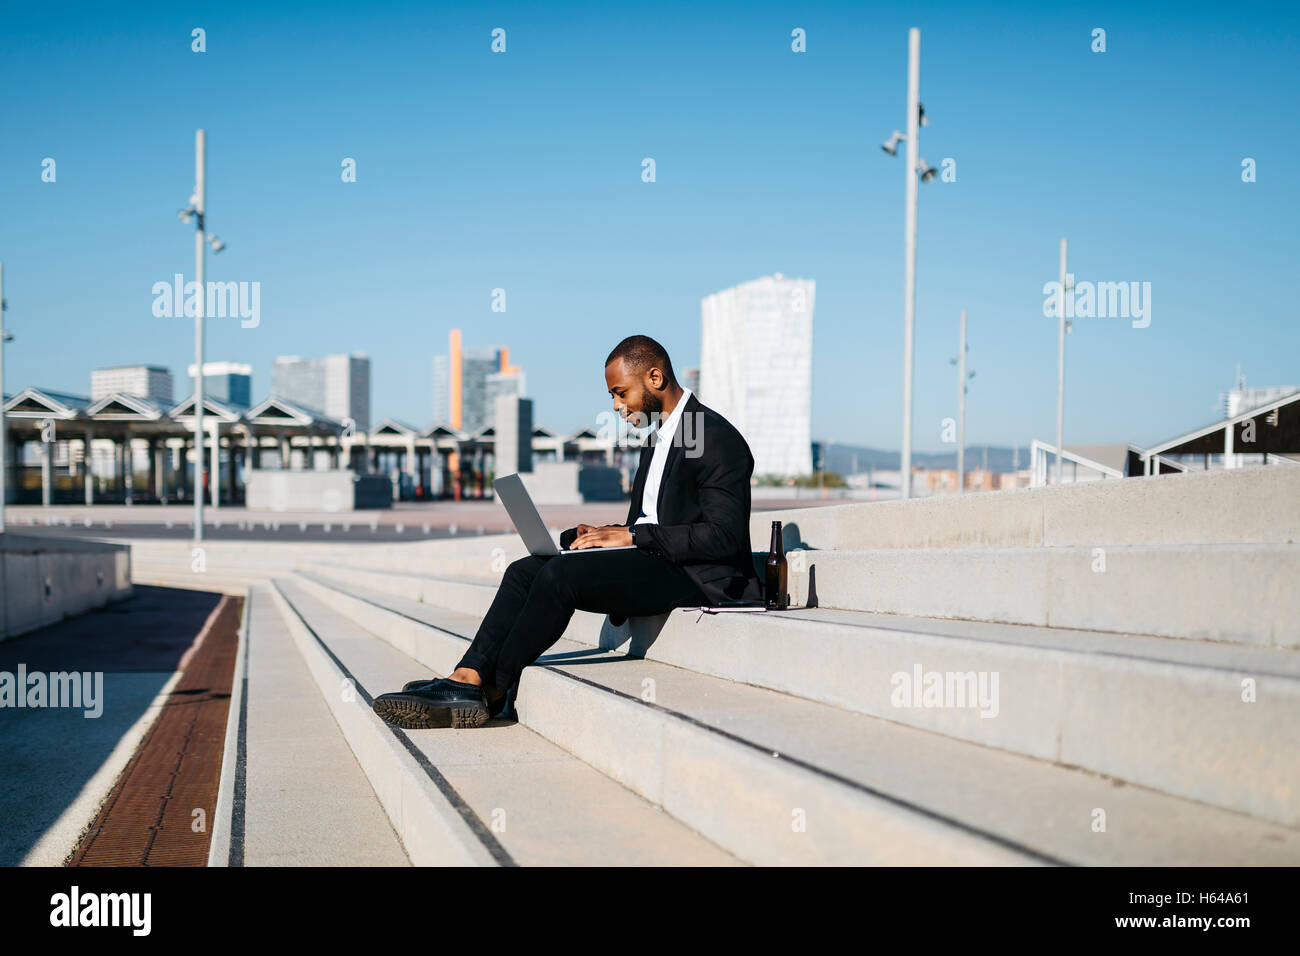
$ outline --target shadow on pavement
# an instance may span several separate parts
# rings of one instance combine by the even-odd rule
[[[0,643],[0,670],[17,678],[21,668],[27,675],[75,672],[92,675],[82,683],[89,693],[97,693],[97,707],[17,707],[15,702],[0,707],[0,848],[0,865],[17,865],[79,795],[122,738],[145,711],[178,666],[222,596],[216,593],[137,585],[132,598]],[[99,716],[87,716],[99,708]]]

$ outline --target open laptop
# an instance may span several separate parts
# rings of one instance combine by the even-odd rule
[[[506,509],[517,531],[532,554],[540,556],[570,555],[607,552],[616,550],[635,549],[635,545],[579,549],[566,551],[560,550],[547,527],[518,474],[512,474],[495,478],[493,486],[495,493]]]

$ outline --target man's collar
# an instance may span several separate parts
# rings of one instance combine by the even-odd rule
[[[694,394],[689,388],[683,388],[683,393],[668,418],[655,423],[652,429],[652,440],[654,444],[658,444],[658,438],[661,429],[665,429],[670,437],[674,434],[678,422],[684,412],[685,406]]]

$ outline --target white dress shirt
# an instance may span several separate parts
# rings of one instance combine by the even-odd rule
[[[662,478],[669,451],[687,401],[693,392],[688,388],[684,388],[682,394],[670,415],[655,426],[657,436],[643,491],[641,515],[634,523],[658,524],[657,502]]]

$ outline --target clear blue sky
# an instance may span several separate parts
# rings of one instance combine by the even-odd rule
[[[969,443],[1011,444],[1055,437],[1056,327],[1042,312],[1042,284],[1056,277],[1058,239],[1067,235],[1078,280],[1151,282],[1152,323],[1142,330],[1120,319],[1080,319],[1068,341],[1066,441],[1155,441],[1214,419],[1213,403],[1239,361],[1251,385],[1300,383],[1300,336],[1295,291],[1300,20],[1294,4],[1209,5],[1044,5],[683,3],[446,5],[343,3],[248,5],[227,2],[147,6],[5,4],[0,19],[0,238],[13,343],[7,351],[7,391],[29,384],[87,393],[91,367],[140,362],[171,366],[181,395],[193,352],[191,320],[154,318],[152,284],[193,268],[193,232],[175,219],[192,190],[194,129],[208,130],[210,226],[230,247],[209,261],[208,279],[261,282],[261,326],[211,321],[208,357],[253,363],[255,400],[267,394],[275,355],[365,351],[372,357],[373,415],[430,423],[432,358],[459,326],[469,347],[503,343],[526,372],[540,423],[574,429],[609,408],[602,359],[623,335],[647,332],[666,344],[679,370],[699,362],[701,297],[773,271],[815,279],[813,437],[897,449],[901,402],[903,169],[878,144],[905,121],[906,28],[922,28],[923,158],[956,160],[957,181],[921,187],[916,372],[916,448],[940,451],[940,420],[955,413],[958,310],[970,311]],[[507,29],[508,53],[490,53],[490,30]],[[206,28],[207,53],[190,52],[190,30]],[[357,183],[340,182],[342,158],[357,159]],[[808,53],[790,52],[792,28],[806,29]],[[508,312],[489,311],[494,287],[507,289]],[[1242,158],[1257,160],[1258,182],[1241,182]],[[657,183],[641,182],[641,159],[656,159]],[[1090,51],[1092,28],[1107,30],[1105,54]],[[56,159],[57,182],[41,182],[43,158]]]

